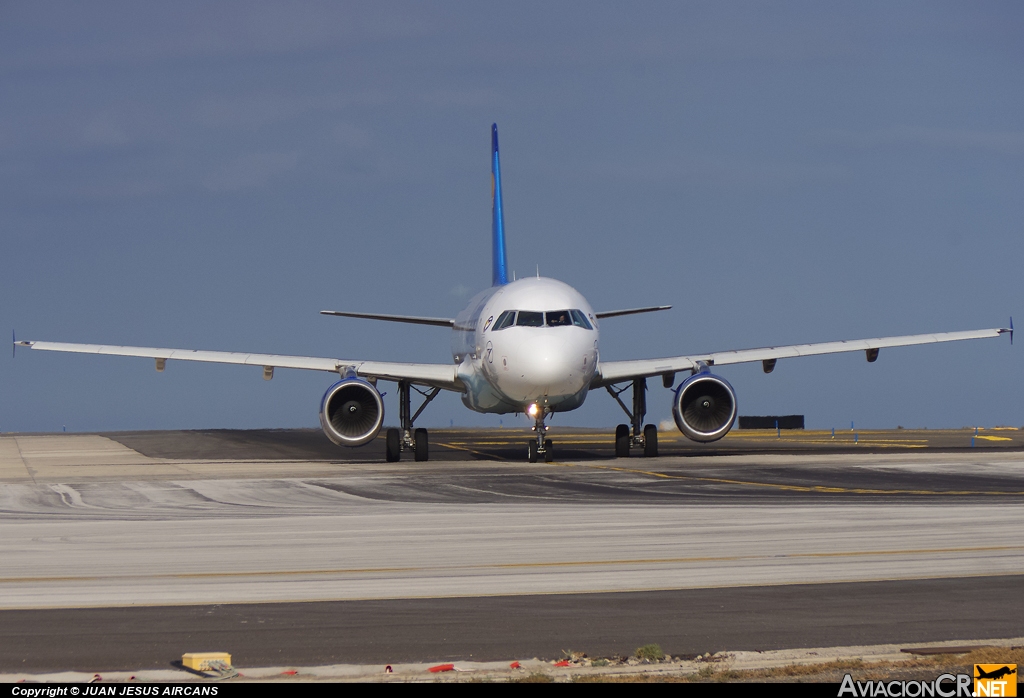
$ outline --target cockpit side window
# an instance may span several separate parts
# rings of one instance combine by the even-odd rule
[[[592,326],[581,310],[570,310],[572,318],[572,324],[576,326],[589,330],[593,330]]]
[[[516,326],[541,327],[544,323],[544,312],[524,311],[519,311],[516,321]]]
[[[500,330],[513,325],[515,321],[516,311],[512,310],[507,310],[500,314],[493,327],[492,331]]]
[[[569,310],[560,310],[558,311],[550,311],[546,313],[546,324],[549,326],[568,326],[572,324],[572,322]]]

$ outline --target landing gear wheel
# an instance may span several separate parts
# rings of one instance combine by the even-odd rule
[[[419,462],[428,461],[428,433],[426,429],[422,428],[416,428],[414,434],[414,449],[415,455],[414,459]]]
[[[401,452],[401,437],[399,429],[395,428],[389,428],[386,433],[386,462],[396,462],[400,460]]]
[[[643,433],[644,437],[644,444],[643,455],[647,458],[658,457],[658,441],[657,428],[654,424],[649,424],[644,427]]]
[[[615,454],[617,458],[624,458],[629,456],[630,442],[630,430],[628,425],[621,424],[616,427],[615,440]]]
[[[553,443],[548,439],[545,443],[545,449],[544,458],[545,462],[553,462]]]
[[[536,463],[538,459],[538,445],[536,441],[530,441],[528,445],[528,461],[531,463]]]

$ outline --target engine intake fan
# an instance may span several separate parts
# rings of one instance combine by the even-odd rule
[[[735,393],[730,384],[724,379],[709,373],[699,373],[690,377],[677,388],[673,404],[673,415],[676,425],[685,436],[692,440],[700,442],[711,442],[722,438],[730,431],[737,415],[737,405]]]
[[[320,410],[320,421],[323,430],[330,440],[336,444],[350,447],[363,445],[374,439],[380,431],[384,416],[384,405],[380,394],[372,384],[359,378],[345,378],[329,388],[323,397]]]

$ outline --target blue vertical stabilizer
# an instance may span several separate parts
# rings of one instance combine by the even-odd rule
[[[492,124],[492,286],[508,284],[507,264],[503,214],[497,124]]]

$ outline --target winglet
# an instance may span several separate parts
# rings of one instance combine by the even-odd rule
[[[20,341],[16,340],[15,332],[12,329],[12,343],[13,341],[12,357],[15,355],[17,346],[20,346],[32,348],[35,342],[31,340],[24,340]]]
[[[1010,320],[1010,325],[1009,329],[1010,339],[1011,347],[1013,343],[1013,335],[1014,331],[1012,317],[1011,315]]]
[[[16,351],[17,343],[15,331],[12,328],[12,358],[16,358]]]
[[[492,123],[492,286],[508,284],[506,249],[504,230],[500,168],[497,125]]]

